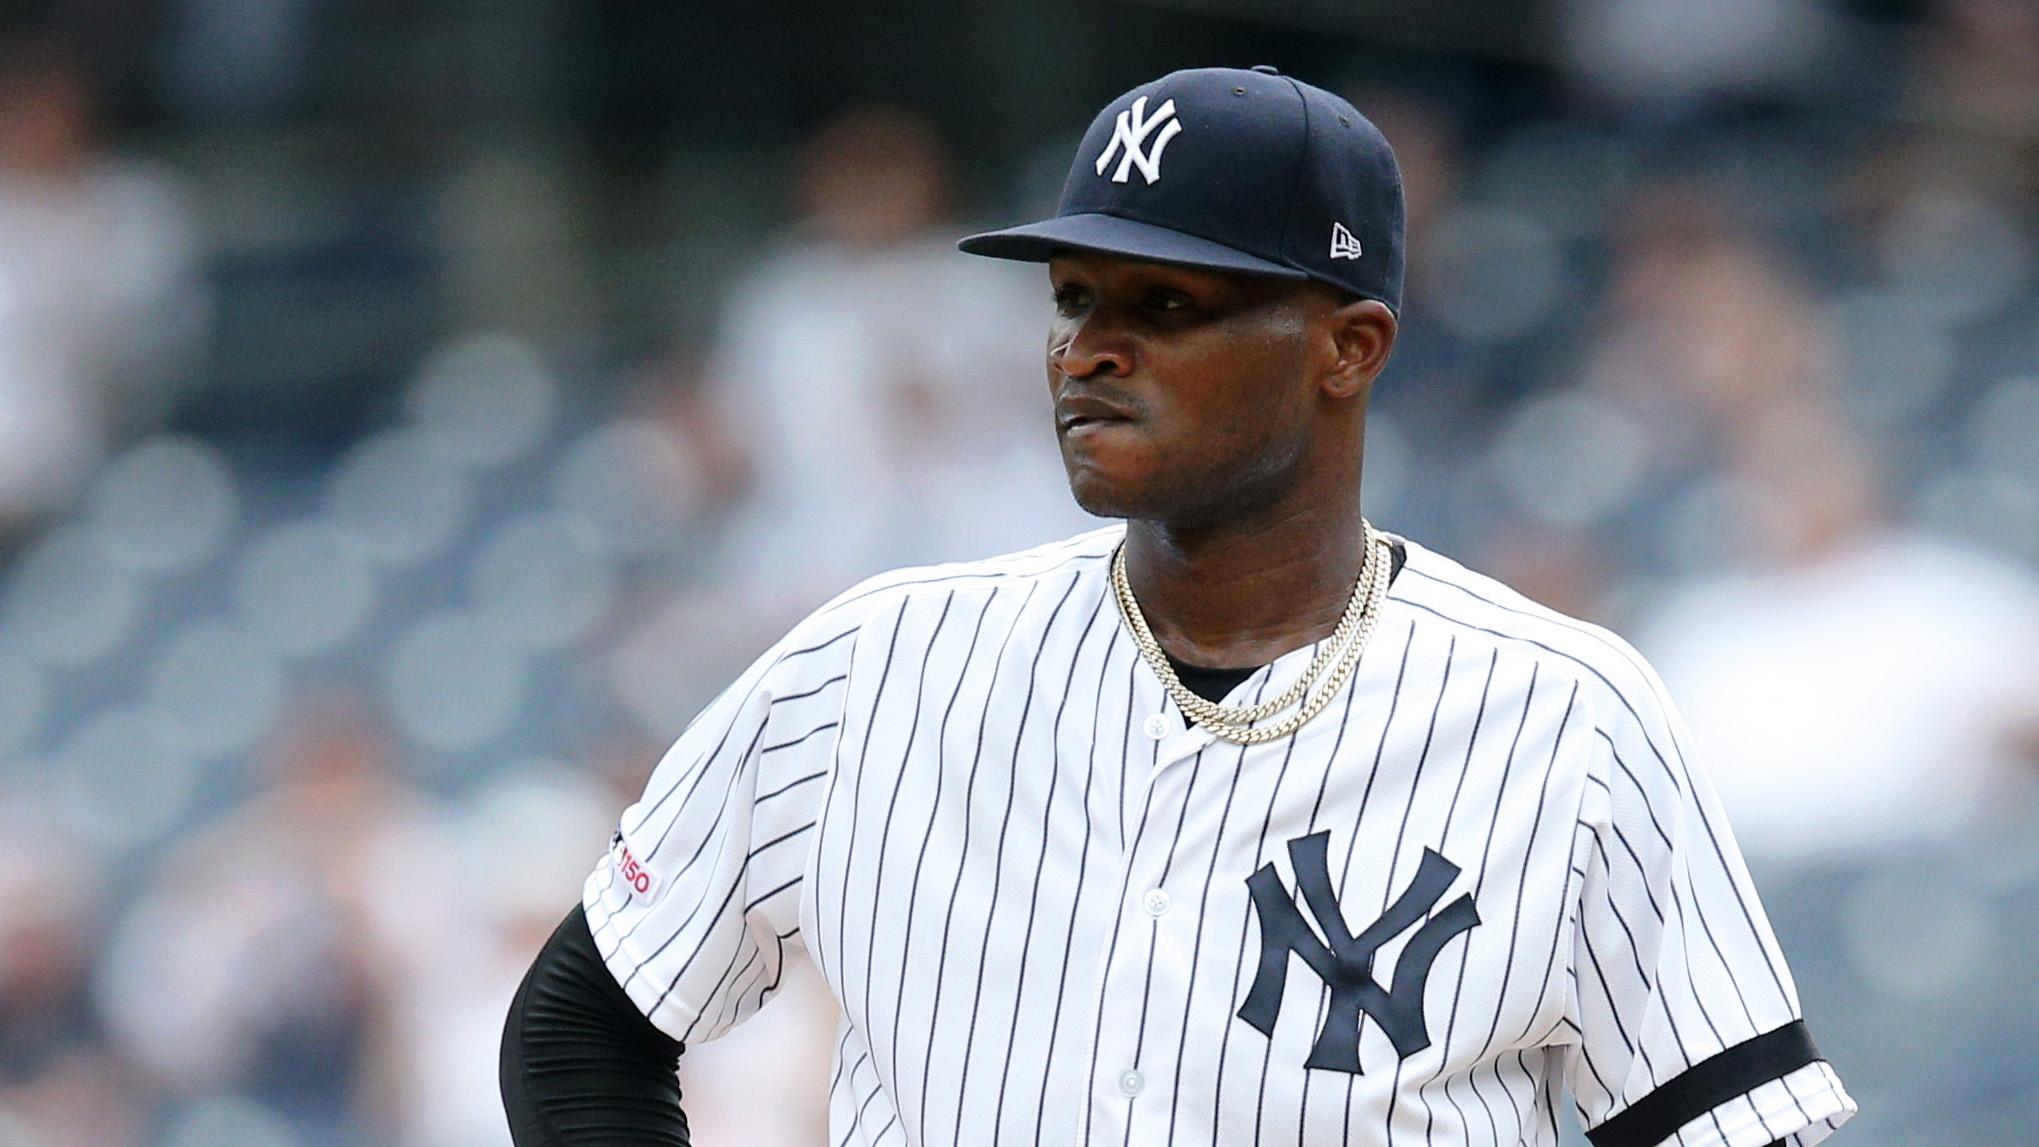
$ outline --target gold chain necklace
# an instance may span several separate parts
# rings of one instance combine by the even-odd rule
[[[1118,605],[1136,644],[1163,685],[1185,715],[1220,738],[1247,746],[1287,737],[1317,715],[1349,679],[1375,625],[1387,589],[1390,558],[1387,540],[1362,518],[1365,548],[1362,570],[1341,620],[1299,679],[1280,696],[1251,707],[1225,707],[1201,697],[1184,686],[1146,622],[1130,587],[1123,542],[1114,554],[1110,576]],[[1250,728],[1251,724],[1302,702],[1302,709],[1276,724]],[[1329,666],[1331,671],[1322,688],[1311,695],[1310,690]]]

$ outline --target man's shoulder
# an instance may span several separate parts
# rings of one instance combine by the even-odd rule
[[[1404,575],[1396,580],[1390,597],[1405,607],[1413,626],[1446,629],[1460,638],[1488,643],[1534,661],[1539,669],[1577,682],[1601,720],[1619,724],[1638,723],[1656,736],[1669,736],[1670,702],[1654,666],[1626,639],[1602,625],[1551,608],[1498,579],[1405,538],[1408,556]]]
[[[864,579],[812,613],[795,631],[795,635],[856,629],[873,619],[894,613],[916,598],[965,590],[1024,593],[1034,584],[1072,572],[1091,572],[1102,579],[1108,558],[1124,535],[1124,525],[1116,523],[1051,542],[981,559],[898,568]]]

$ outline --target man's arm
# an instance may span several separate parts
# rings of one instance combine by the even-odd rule
[[[646,1019],[614,980],[598,953],[581,906],[577,904],[541,950],[513,1000],[501,1044],[500,1085],[514,1143],[520,1147],[688,1147],[690,1142],[675,1070],[682,1046]]]
[[[1711,784],[1692,753],[1689,734],[1648,664],[1618,642],[1602,681],[1613,688],[1595,698],[1591,756],[1578,823],[1591,834],[1577,901],[1572,960],[1577,975],[1566,1007],[1579,1040],[1566,1046],[1568,1082],[1595,1147],[1651,1147],[1688,1140],[1726,1145],[1779,1141],[1797,1147],[1819,1143],[1856,1112],[1856,1105],[1810,1035],[1787,969]]]
[[[784,961],[805,955],[800,925],[805,873],[834,763],[864,614],[886,599],[854,590],[804,621],[765,653],[691,721],[652,772],[642,797],[627,809],[582,889],[581,900],[544,946],[511,1006],[500,1058],[500,1087],[517,1143],[526,1147],[619,1147],[623,1144],[684,1145],[690,1141],[675,1072],[683,1044],[710,1041],[761,1008],[781,986]]]

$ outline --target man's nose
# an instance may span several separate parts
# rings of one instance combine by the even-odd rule
[[[1050,367],[1068,377],[1083,378],[1102,373],[1123,377],[1131,372],[1132,351],[1121,333],[1113,330],[1112,324],[1093,313],[1059,326],[1049,351]]]

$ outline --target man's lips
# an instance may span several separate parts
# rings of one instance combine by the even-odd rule
[[[1120,406],[1094,396],[1084,395],[1066,395],[1057,401],[1055,408],[1057,429],[1065,433],[1085,425],[1097,423],[1132,421],[1134,417],[1131,412]]]

